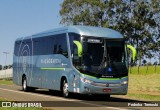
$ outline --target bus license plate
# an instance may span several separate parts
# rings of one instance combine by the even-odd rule
[[[103,92],[111,92],[111,89],[103,89]]]

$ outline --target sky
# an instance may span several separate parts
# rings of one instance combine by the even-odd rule
[[[61,18],[59,14],[59,10],[60,10],[63,0],[0,0],[0,65],[5,65],[6,54],[3,53],[5,52],[9,52],[9,54],[7,54],[7,60],[6,65],[12,64],[13,60],[13,57],[14,41],[17,39],[15,38],[29,36],[40,32],[52,29],[58,27],[63,26],[60,24],[60,20]]]
[[[61,7],[63,0],[0,0],[0,65],[5,65],[5,63],[6,55],[2,52],[9,52],[9,54],[7,56],[7,60],[6,65],[12,64],[13,62],[13,56],[14,42],[17,38],[22,37],[28,36],[41,32],[55,28],[62,26],[62,25],[59,24],[61,18],[59,14],[59,11]]]

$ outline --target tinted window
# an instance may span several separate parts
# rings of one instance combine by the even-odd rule
[[[73,41],[76,40],[76,41],[80,41],[80,35],[78,34],[73,33],[69,33],[69,37],[70,43],[71,54],[73,54],[73,52],[75,45]]]
[[[55,38],[52,36],[46,36],[48,37],[37,38],[33,40],[34,44],[34,55],[42,55],[53,54],[54,49],[53,46],[54,48]]]
[[[16,56],[28,56],[32,55],[32,49],[31,42],[28,38],[27,40],[21,41],[17,41],[15,42],[14,53]]]
[[[57,37],[55,39],[56,43],[55,41],[54,48],[54,54],[62,54],[67,57],[68,57],[67,45],[67,41],[66,36],[65,34],[60,34],[62,35],[57,35]]]
[[[18,56],[18,52],[20,44],[21,43],[17,41],[15,42],[14,51],[14,55]]]
[[[67,57],[68,57],[67,45],[66,34],[57,34],[59,35],[55,35],[43,37],[33,39],[34,43],[34,55],[41,55],[56,54],[62,54]]]

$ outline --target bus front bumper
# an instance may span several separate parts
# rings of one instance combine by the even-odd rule
[[[128,84],[112,83],[81,83],[81,87],[80,91],[81,89],[80,93],[83,94],[103,94],[118,95],[126,95],[127,93],[128,88]]]

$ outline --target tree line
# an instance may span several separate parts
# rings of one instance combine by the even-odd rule
[[[2,70],[11,69],[12,67],[12,65],[6,65],[4,66],[0,65],[0,70]]]
[[[60,23],[66,25],[85,25],[102,27],[111,28],[121,32],[124,36],[126,39],[127,43],[135,46],[137,50],[137,60],[140,66],[143,61],[146,58],[150,59],[151,58],[155,57],[158,59],[160,64],[160,7],[159,0],[65,0],[62,2],[60,11],[61,19]]]

